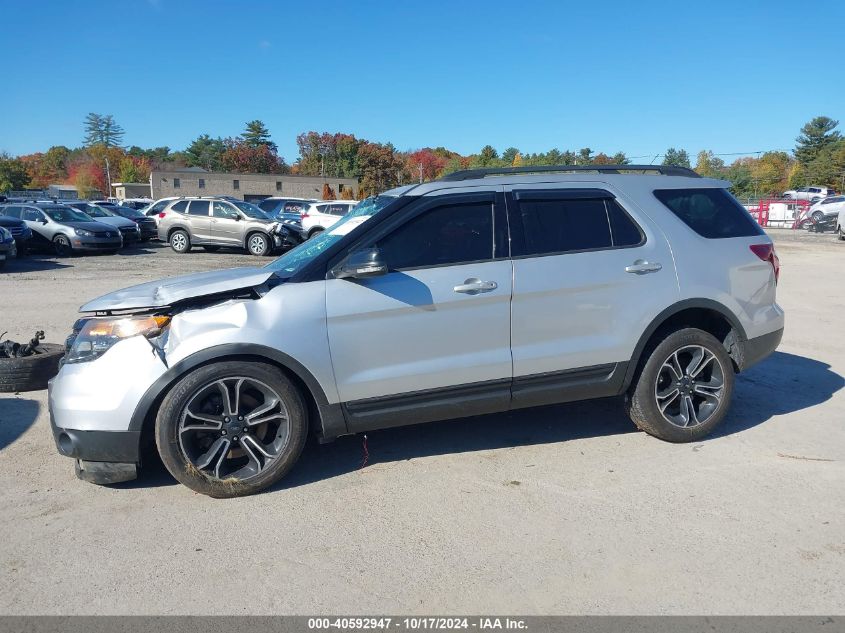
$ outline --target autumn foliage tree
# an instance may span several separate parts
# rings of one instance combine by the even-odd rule
[[[271,148],[267,145],[260,144],[256,146],[252,146],[240,139],[230,138],[224,141],[225,149],[220,158],[221,168],[225,171],[241,173],[259,173],[278,174],[285,173],[289,170],[283,159]]]

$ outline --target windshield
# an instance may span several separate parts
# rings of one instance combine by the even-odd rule
[[[267,220],[269,218],[261,209],[254,205],[249,203],[231,200],[229,202],[234,205],[249,218]]]
[[[56,222],[69,222],[73,221],[82,222],[91,222],[91,217],[84,213],[72,207],[42,207],[43,212]]]
[[[312,260],[368,219],[396,200],[396,196],[380,195],[365,199],[353,208],[350,212],[329,228],[284,254],[267,266],[283,279],[289,278],[305,266]]]
[[[144,214],[134,208],[121,206],[113,210],[120,215],[125,218],[140,218],[145,217]]]
[[[97,205],[91,204],[87,204],[83,212],[88,216],[94,218],[113,217],[113,213],[106,209]]]

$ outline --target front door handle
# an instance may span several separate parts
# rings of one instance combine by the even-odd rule
[[[454,292],[468,294],[477,294],[494,290],[498,287],[497,283],[493,281],[482,281],[477,278],[469,278],[462,284],[456,285],[454,288]]]
[[[645,260],[639,259],[632,264],[626,267],[625,270],[628,273],[638,274],[641,275],[660,271],[663,266],[659,263],[651,263]]]

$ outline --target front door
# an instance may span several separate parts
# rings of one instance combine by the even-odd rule
[[[346,403],[350,427],[357,430],[470,415],[508,408],[512,370],[510,348],[510,309],[512,266],[506,252],[504,213],[492,192],[425,196],[404,210],[359,247],[377,247],[390,270],[387,275],[363,280],[329,279],[326,285],[327,324],[334,372],[341,401]]]

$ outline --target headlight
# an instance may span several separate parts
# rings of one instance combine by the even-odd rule
[[[67,340],[65,362],[70,363],[91,361],[99,357],[119,341],[133,336],[142,335],[149,339],[159,336],[170,322],[170,316],[127,316],[125,317],[110,317],[81,319],[75,324],[73,333]]]
[[[11,234],[8,230],[3,227],[0,227],[0,242],[3,242],[10,241],[13,239]]]
[[[75,228],[75,232],[77,236],[87,237],[91,237],[94,235],[93,232],[83,229]]]

